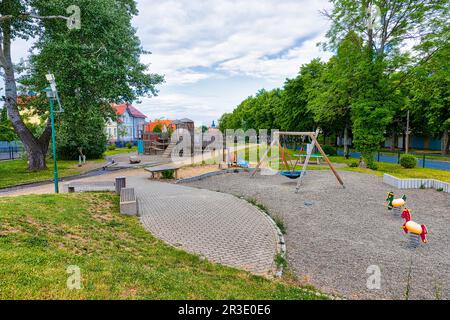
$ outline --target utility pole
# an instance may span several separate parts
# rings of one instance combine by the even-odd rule
[[[407,114],[407,124],[406,131],[405,148],[405,154],[408,154],[409,152],[409,138],[411,133],[410,128],[410,112],[408,109]]]

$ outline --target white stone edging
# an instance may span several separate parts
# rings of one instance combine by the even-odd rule
[[[399,189],[420,189],[424,188],[429,189],[433,188],[434,189],[442,189],[443,192],[450,193],[450,184],[439,180],[431,179],[401,179],[394,176],[388,174],[384,174],[383,178],[383,182],[391,186],[395,187]]]

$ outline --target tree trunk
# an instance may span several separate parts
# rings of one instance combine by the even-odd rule
[[[347,156],[349,152],[348,142],[349,134],[349,130],[348,125],[346,125],[344,131],[344,156]]]
[[[395,151],[395,150],[397,146],[397,135],[395,131],[392,134],[392,142],[390,148],[391,151]]]
[[[2,26],[3,34],[3,46],[1,54],[0,64],[4,70],[5,92],[5,105],[7,109],[10,120],[15,131],[24,145],[28,155],[28,168],[30,171],[34,171],[46,169],[45,157],[48,147],[48,127],[44,132],[41,139],[36,139],[21,118],[17,105],[17,88],[13,65],[11,57],[11,29],[7,22]]]
[[[442,137],[442,149],[441,151],[442,155],[446,155],[449,154],[449,141],[450,143],[449,135],[449,131],[447,130],[445,130]]]

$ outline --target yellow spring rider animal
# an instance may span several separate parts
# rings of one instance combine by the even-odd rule
[[[395,199],[395,196],[393,192],[390,192],[387,197],[386,201],[388,201],[388,210],[392,210],[396,208],[400,208],[404,206],[406,203],[406,199],[408,198],[404,194],[402,198]]]

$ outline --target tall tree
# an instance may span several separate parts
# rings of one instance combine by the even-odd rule
[[[314,113],[315,120],[321,127],[327,131],[340,134],[343,133],[344,139],[344,153],[347,154],[349,150],[349,139],[352,125],[351,116],[351,111],[352,105],[357,97],[359,90],[358,74],[357,69],[362,57],[363,49],[362,39],[354,32],[350,32],[339,45],[335,56],[331,58],[324,68],[320,80],[320,84],[315,87],[315,93],[308,101],[308,106]]]
[[[280,108],[277,112],[277,122],[282,130],[301,131],[312,131],[317,125],[314,119],[314,114],[312,110],[308,108],[308,102],[317,92],[316,87],[321,76],[324,65],[319,59],[314,59],[309,63],[301,66],[298,76],[293,79],[287,79],[284,85],[283,102]]]
[[[448,0],[329,0],[334,5],[331,12],[324,11],[323,14],[331,20],[332,24],[327,34],[329,41],[326,47],[337,48],[339,44],[351,30],[355,32],[366,42],[368,48],[372,50],[378,58],[388,57],[392,58],[399,54],[398,48],[407,41],[414,40],[419,40],[437,32],[444,27],[448,17]]]
[[[450,110],[450,77],[449,73],[450,67],[450,44],[447,43],[445,49],[441,50],[427,63],[419,67],[414,69],[414,79],[410,81],[411,87],[411,94],[410,107],[415,118],[422,119],[420,126],[435,136],[440,136],[442,141],[441,150],[442,154],[449,154]]]
[[[102,0],[94,1],[82,0],[70,1],[66,0],[56,1],[34,0],[25,1],[10,0],[1,2],[14,5],[9,11],[8,18],[2,26],[3,35],[8,34],[8,27],[5,23],[10,23],[9,52],[12,36],[25,38],[33,36],[37,39],[30,62],[29,71],[22,80],[22,84],[37,91],[48,85],[44,75],[50,70],[55,74],[60,95],[64,102],[65,112],[57,116],[58,130],[61,135],[58,141],[69,142],[78,141],[76,149],[82,149],[97,141],[103,143],[103,139],[92,139],[96,135],[90,134],[83,137],[91,121],[98,123],[99,117],[107,118],[115,116],[108,103],[125,101],[130,102],[138,96],[156,94],[155,85],[164,81],[161,76],[147,73],[147,67],[139,62],[139,56],[146,52],[141,48],[140,43],[131,24],[131,20],[137,13],[135,0]],[[17,88],[13,67],[10,69],[10,78],[6,77],[7,97],[7,107],[15,129],[27,149],[30,170],[37,170],[45,168],[45,157],[48,146],[50,132],[49,125],[39,138],[34,137],[24,125],[16,106]],[[81,25],[79,29],[69,29],[63,20],[68,7],[74,10],[80,8]],[[43,114],[47,111],[44,103],[35,107]],[[99,126],[93,125],[97,130],[97,135],[104,135]],[[23,13],[32,11],[33,15],[27,15]],[[7,11],[3,7],[2,16]],[[46,17],[36,21],[37,17]]]
[[[16,133],[23,143],[28,154],[30,170],[36,170],[45,168],[45,156],[48,146],[50,131],[49,125],[40,137],[35,137],[26,125],[21,117],[17,104],[17,87],[15,71],[12,54],[12,42],[19,38],[28,40],[43,31],[43,26],[42,21],[46,20],[68,20],[63,16],[46,16],[40,15],[38,9],[31,0],[26,1],[14,0],[5,0],[0,3],[0,67],[3,71],[4,75],[5,89],[5,94],[4,98],[9,117]]]
[[[332,12],[323,12],[332,22],[331,27],[327,34],[329,40],[327,47],[336,48],[349,31],[353,31],[364,40],[366,53],[359,64],[360,89],[358,99],[353,106],[354,138],[355,144],[364,154],[368,162],[372,161],[372,154],[384,139],[383,135],[392,118],[399,109],[398,88],[404,80],[394,81],[394,74],[406,66],[410,59],[406,59],[409,52],[401,52],[401,48],[409,41],[413,40],[420,41],[433,33],[441,31],[447,18],[448,0],[330,0],[334,6]],[[438,51],[433,51],[424,57],[417,54],[416,62],[428,59]],[[380,117],[377,122],[372,116]]]

